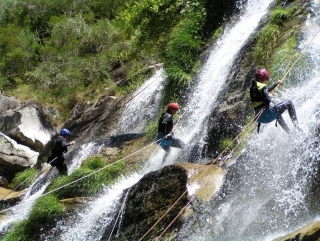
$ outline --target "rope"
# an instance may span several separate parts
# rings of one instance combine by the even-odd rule
[[[55,189],[43,194],[39,196],[39,198],[51,193],[52,193],[65,187],[75,183],[84,179],[90,176],[107,168],[113,165],[130,157],[143,150],[156,143],[158,140],[154,142],[153,142],[148,145],[129,155],[112,163],[97,170],[89,174],[75,180],[71,182],[61,186]],[[15,207],[14,206],[7,209],[1,210],[0,213],[2,213],[11,209]]]
[[[140,241],[144,238],[145,238],[148,233],[160,222],[163,218],[177,203],[187,192],[187,189],[176,201],[157,221],[139,240]],[[289,73],[293,68],[294,66],[302,56],[303,52],[308,48],[311,43],[315,38],[320,31],[320,27],[317,32],[305,47],[299,56],[291,66],[284,76],[281,81],[283,81]],[[182,213],[185,209],[192,201],[195,197],[196,196],[195,194],[183,209],[182,209],[174,219],[166,228],[157,238],[156,240],[158,240],[167,230],[172,224]],[[209,167],[215,163],[218,159],[231,145],[242,133],[245,129],[245,127],[233,140],[224,150],[208,167]],[[258,119],[265,109],[267,107],[263,107],[260,111],[250,122],[247,126],[249,126],[257,119]],[[244,138],[243,137],[236,146],[231,152],[232,154],[234,151],[238,146]],[[221,168],[228,159],[226,159],[219,165]],[[207,169],[195,180],[197,181],[207,170]],[[271,94],[275,92],[279,85],[271,92]]]
[[[26,182],[36,175],[37,174],[43,170],[43,166],[42,168],[37,171],[37,172],[33,174],[17,186],[2,198],[0,201],[2,201],[9,195],[21,186]],[[49,164],[58,158],[56,157],[47,164]]]

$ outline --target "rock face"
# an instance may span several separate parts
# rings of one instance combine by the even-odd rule
[[[148,173],[136,184],[125,192],[124,197],[128,193],[127,197],[125,200],[126,204],[123,211],[124,215],[121,225],[121,238],[125,238],[125,240],[138,240],[145,235],[145,240],[152,240],[159,236],[167,227],[172,222],[169,229],[164,232],[165,240],[173,240],[180,225],[183,219],[189,216],[190,211],[192,207],[185,208],[193,194],[197,202],[207,202],[221,186],[223,177],[225,172],[216,166],[210,166],[195,164],[180,164],[176,165],[167,166],[158,171]],[[105,237],[109,237],[111,230],[106,230]],[[202,175],[205,171],[207,175]],[[174,222],[171,221],[178,217]]]
[[[4,96],[3,93],[2,95],[0,90],[0,115],[2,115],[2,113],[8,110],[14,109],[15,108],[19,106],[20,104],[17,100],[11,97]]]
[[[83,142],[87,142],[103,138],[110,130],[113,122],[113,118],[118,109],[118,105],[117,107],[118,99],[112,96],[101,96],[97,102],[93,104],[91,103],[85,103],[76,107],[72,116],[69,120],[66,121],[65,126],[68,129],[72,131],[72,135],[78,138]]]
[[[292,233],[280,238],[273,240],[276,241],[316,241],[320,240],[320,221],[317,221],[302,228]]]
[[[35,103],[30,103],[25,105],[14,110],[8,110],[2,113],[0,117],[0,131],[15,140],[19,143],[29,147],[36,151],[40,152],[44,150],[46,145],[51,139],[56,132],[45,116],[42,108],[39,104]]]
[[[27,147],[19,144],[15,141],[11,139],[7,136],[1,133],[0,134],[0,164],[2,168],[7,169],[11,171],[17,171],[15,172],[21,171],[36,164],[39,153],[34,151]]]

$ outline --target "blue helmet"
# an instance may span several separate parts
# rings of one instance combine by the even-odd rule
[[[60,135],[65,136],[70,136],[71,134],[72,133],[68,130],[64,128],[60,130]]]

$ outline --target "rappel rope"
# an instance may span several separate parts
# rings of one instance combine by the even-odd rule
[[[119,215],[118,213],[117,218],[113,227],[111,231],[109,236],[108,241],[110,241],[115,228],[117,224],[119,218],[124,208],[124,205],[128,194],[131,189],[131,187],[130,187],[126,194],[126,195],[119,211]],[[162,138],[159,144],[157,143],[158,144],[155,149],[151,156],[150,156],[148,161],[144,166],[141,171],[142,174],[144,170],[150,160],[158,149],[160,145],[164,138]],[[183,112],[182,116],[181,114],[178,120],[175,124],[175,125],[172,130],[168,135],[172,135],[171,134],[178,125],[185,112]],[[157,142],[160,140],[155,141]]]
[[[39,198],[51,193],[52,193],[65,187],[75,183],[84,179],[90,176],[107,168],[113,165],[130,157],[143,150],[156,143],[157,142],[152,142],[152,143],[146,146],[131,154],[110,164],[99,169],[89,174],[75,180],[71,182],[61,186],[55,189],[43,194],[39,196]],[[15,207],[14,206],[7,209],[3,210],[0,211],[1,214],[3,212],[11,209]]]
[[[26,179],[21,183],[13,189],[1,199],[0,198],[0,202],[2,201],[13,192],[29,180],[39,173],[43,170],[43,166],[42,168],[37,171],[37,172],[33,174],[29,177]],[[58,158],[59,157],[56,157],[53,159],[48,163],[46,164],[50,164]],[[83,133],[83,135],[76,139],[76,141],[77,141],[83,137],[84,135]],[[86,132],[88,130],[87,128]]]
[[[115,222],[115,223],[111,231],[109,236],[108,241],[110,241],[115,228],[118,222],[120,216],[123,211],[127,197],[131,189],[131,186],[126,193],[125,197],[123,201],[120,209],[116,219]],[[141,172],[142,174],[150,159],[152,158],[156,151],[159,147],[159,145],[157,145],[154,151],[142,169]],[[119,227],[121,224],[120,222]]]
[[[119,107],[120,108],[121,108],[126,105],[126,104],[130,102],[137,96],[146,89],[152,84],[160,78],[162,76],[159,76],[148,85],[144,88],[131,98]]]
[[[175,202],[157,221],[139,240],[140,241],[145,238],[147,234],[151,232],[151,231],[164,217],[177,203],[187,192],[187,189]],[[311,43],[315,38],[320,31],[320,27],[317,32],[305,47],[302,51],[302,52],[299,56],[291,66],[284,76],[281,81],[283,81],[285,78],[287,76],[294,66],[302,56],[303,52],[308,48]],[[202,188],[199,188],[187,204],[178,214],[173,220],[165,229],[156,239],[157,240],[162,236],[173,223],[182,213],[193,200],[196,196],[197,192]],[[244,131],[247,128],[245,127],[238,135],[224,150],[208,167],[209,167],[215,163],[218,159],[231,145]],[[265,109],[267,107],[263,107],[260,111],[250,122],[247,126],[248,127],[257,119],[258,119]],[[245,137],[243,137],[233,149],[231,152],[232,154],[234,151]],[[199,180],[208,169],[207,169],[203,171],[203,172],[195,181]],[[220,162],[219,166],[222,167],[228,159],[226,159],[221,163]],[[275,91],[279,85],[271,92],[271,94],[275,92]],[[207,182],[204,186],[210,182]],[[250,130],[249,128],[247,129]]]
[[[303,49],[302,49],[300,54],[295,61],[291,66],[284,76],[281,80],[282,81],[284,81],[287,76],[291,71],[295,65],[300,59],[305,51],[310,45],[313,41],[320,31],[320,27],[319,29],[313,37]],[[271,91],[271,95],[275,92],[279,85],[278,85]]]
[[[215,164],[219,158],[236,140],[242,133],[247,128],[250,130],[248,127],[253,123],[254,123],[255,118],[253,118],[249,124],[239,133],[237,137],[233,139],[233,141],[229,143],[229,144],[219,156],[209,165],[207,167],[194,182],[197,182],[213,164]],[[151,232],[155,227],[165,216],[165,215],[169,213],[173,208],[188,191],[187,190],[183,192],[183,193],[174,203],[156,222],[139,240],[140,241],[144,239],[147,235],[147,234]],[[178,215],[180,215],[182,212],[193,199],[192,197],[192,200],[189,202],[188,203]],[[262,111],[262,110],[256,115],[261,115]],[[194,194],[194,198],[195,197],[197,193],[200,189]],[[243,140],[241,139],[242,140],[238,142],[238,145]],[[174,222],[178,216],[173,220]],[[224,163],[219,164],[222,166]],[[228,160],[227,158],[225,161]],[[171,222],[170,225],[172,224]]]

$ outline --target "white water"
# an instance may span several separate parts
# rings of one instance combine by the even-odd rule
[[[143,175],[151,171],[161,168],[162,164],[162,156],[157,155],[151,154],[150,158],[139,174],[135,173],[128,177],[124,177],[114,185],[106,189],[102,195],[93,201],[89,203],[85,209],[74,217],[75,221],[67,226],[58,223],[55,229],[62,233],[59,238],[66,241],[71,240],[83,241],[88,240],[100,240],[105,231],[105,227],[110,224],[117,214],[117,206],[125,190],[138,182]],[[163,68],[161,69],[132,94],[133,98],[123,107],[122,114],[119,121],[119,128],[110,134],[119,135],[123,133],[136,132],[142,132],[148,120],[158,112],[160,98],[165,76]],[[69,174],[81,165],[82,161],[92,154],[100,152],[104,143],[94,142],[80,146],[82,147],[73,158],[73,160],[68,167]],[[47,236],[45,240],[56,240],[57,237],[51,237]]]
[[[93,201],[88,203],[88,208],[82,212],[77,214],[76,222],[72,223],[68,226],[64,227],[59,227],[63,230],[63,234],[60,239],[66,241],[95,240],[100,240],[105,231],[105,227],[110,224],[113,220],[114,216],[117,216],[116,209],[117,211],[117,205],[119,202],[124,190],[130,187],[136,183],[142,176],[138,174],[134,174],[129,177],[123,178],[116,184],[106,189],[103,195],[97,199]]]
[[[213,213],[206,213],[208,226],[204,225],[201,234],[191,235],[187,240],[207,240],[208,236],[212,240],[270,240],[271,236],[275,237],[280,233],[298,227],[300,223],[294,223],[291,219],[297,219],[305,208],[303,202],[304,192],[303,187],[307,180],[307,176],[297,178],[298,170],[304,165],[298,157],[291,155],[297,153],[295,148],[299,146],[303,147],[304,134],[298,134],[294,133],[290,136],[286,135],[280,128],[276,128],[272,124],[263,126],[261,135],[255,135],[249,143],[244,159],[238,161],[245,162],[241,167],[239,183],[241,187],[227,195],[216,207]],[[199,76],[199,83],[191,97],[186,111],[188,118],[182,122],[181,128],[176,131],[177,136],[187,142],[191,142],[195,136],[201,136],[207,131],[203,128],[207,121],[207,115],[214,106],[216,97],[221,90],[228,74],[228,69],[232,64],[234,58],[258,24],[263,15],[267,13],[267,7],[272,1],[248,0],[248,6],[250,10],[244,15],[239,23],[224,34],[218,45],[212,52],[207,63]],[[79,214],[79,217],[73,226],[67,226],[63,231],[62,240],[97,240],[103,233],[102,229],[95,230],[98,225],[104,226],[111,222],[110,218],[114,213],[114,207],[118,204],[122,191],[139,180],[141,176],[133,176],[133,178],[123,179],[113,187],[109,189],[99,198],[91,203],[85,211]],[[319,105],[317,94],[319,87],[319,79],[313,77],[302,87],[280,91],[281,99],[291,99],[295,103],[302,129],[307,133],[309,126],[316,121],[313,114]],[[315,40],[309,50],[310,54],[319,53],[319,40]],[[309,22],[308,30],[317,30],[317,26]],[[278,210],[285,214],[283,219],[277,220],[279,215]],[[315,68],[314,74],[320,76],[319,69]],[[286,114],[284,114],[287,123],[292,126]],[[259,143],[260,151],[256,149],[257,143]],[[135,106],[130,113],[136,111]],[[320,63],[318,58],[314,61]],[[188,129],[188,133],[182,131]],[[268,206],[270,202],[274,205]],[[271,210],[275,207],[279,209]]]
[[[202,231],[198,234],[190,234],[186,240],[198,241],[203,240],[208,240],[227,241],[239,240],[244,241],[269,241],[288,233],[316,220],[320,220],[320,216],[312,211],[306,202],[312,173],[313,160],[319,161],[318,158],[309,158],[319,156],[319,149],[310,149],[309,144],[314,138],[313,133],[314,127],[320,124],[315,112],[319,111],[320,101],[319,91],[320,87],[320,34],[318,34],[306,51],[305,56],[307,56],[313,65],[310,69],[310,77],[306,79],[301,79],[299,86],[295,87],[280,88],[277,92],[278,96],[274,99],[277,104],[280,100],[291,99],[295,105],[299,122],[303,132],[293,132],[288,136],[280,127],[276,128],[273,124],[263,125],[260,134],[253,135],[241,157],[233,164],[229,168],[231,172],[229,182],[216,200],[208,207],[209,211],[202,213],[198,220]],[[300,49],[304,48],[311,40],[319,30],[319,21],[311,18],[306,23],[304,29],[304,39],[300,45]],[[293,128],[291,121],[286,111],[283,115],[288,125]],[[180,231],[182,235],[189,226],[186,226]]]
[[[157,70],[156,74],[149,79],[139,88],[133,93],[131,99],[124,105],[121,116],[119,120],[119,127],[111,134],[137,133],[144,132],[147,122],[155,116],[158,112],[159,108],[159,104],[162,92],[163,87],[163,83],[165,79],[165,75],[163,67],[162,69]]]
[[[95,142],[89,142],[91,143],[84,144],[80,146],[80,150],[76,152],[78,153],[72,158],[72,160],[68,166],[68,175],[69,175],[75,170],[80,167],[83,161],[90,156],[94,154],[96,154],[100,152],[102,147],[104,146],[103,143]]]
[[[258,25],[260,20],[267,12],[267,8],[272,1],[248,1],[248,10],[244,15],[236,26],[226,31],[219,43],[217,47],[213,50],[208,62],[204,67],[200,75],[200,80],[194,92],[190,98],[190,102],[188,105],[188,120],[183,121],[182,127],[188,131],[188,133],[178,133],[184,136],[184,140],[189,140],[200,131],[205,132],[202,127],[208,114],[213,105],[215,100],[227,77],[229,65],[231,66],[234,58],[241,48]],[[75,225],[63,231],[64,240],[88,240],[88,238],[94,240],[99,240],[101,234],[101,230],[94,231],[96,226],[89,223],[96,224],[104,216],[110,216],[115,215],[111,207],[109,210],[109,203],[106,207],[97,205],[97,209],[101,208],[103,210],[101,213],[92,211],[92,206],[88,206],[84,213],[80,214]],[[144,93],[130,104],[125,110],[122,118],[120,131],[133,131],[138,129],[127,126],[132,120],[133,124],[137,121],[141,123],[141,119],[133,119],[138,116],[137,111],[142,111],[138,107],[149,105],[148,99],[150,95],[146,96]],[[162,159],[163,151],[159,150],[152,157],[146,165],[146,171],[151,171],[162,167]],[[108,193],[95,201],[98,203],[104,203],[100,200],[109,200],[110,205],[116,205],[119,198],[119,196]],[[139,89],[142,89],[150,84],[154,79],[147,81],[147,83]],[[119,182],[119,190],[122,191],[128,186],[122,186]],[[158,85],[154,87],[152,91],[159,89]],[[111,221],[108,219],[104,224]]]

